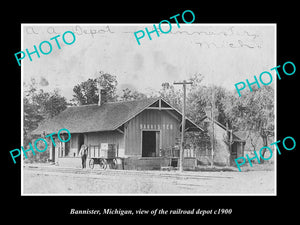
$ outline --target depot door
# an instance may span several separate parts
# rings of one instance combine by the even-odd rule
[[[231,149],[230,162],[231,165],[235,165],[235,160],[237,157],[237,143],[233,143],[231,146]]]
[[[142,131],[142,157],[154,157],[158,156],[159,150],[160,136],[160,132],[158,131]]]
[[[51,144],[52,145],[51,148],[51,158],[50,158],[52,162],[55,162],[55,149],[56,149],[52,141]]]

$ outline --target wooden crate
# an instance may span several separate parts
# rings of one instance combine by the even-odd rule
[[[100,146],[101,149],[106,150],[115,150],[116,148],[116,144],[105,143],[101,143]]]
[[[99,156],[100,154],[99,158],[115,158],[116,156],[116,150],[114,149],[108,150],[104,149],[100,149]]]
[[[98,145],[89,145],[89,157],[92,158],[113,158],[117,157],[117,151],[116,144],[102,143]]]

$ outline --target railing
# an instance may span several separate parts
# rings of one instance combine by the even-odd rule
[[[189,148],[191,149],[184,149],[183,156],[185,158],[192,158],[190,157],[195,158],[196,157],[196,153],[195,149]]]
[[[174,147],[169,147],[164,149],[160,149],[160,156],[163,157],[179,158],[180,154],[180,150],[179,146],[172,146]],[[196,153],[195,149],[191,149],[193,148],[189,149],[184,149],[183,153],[183,157],[185,158],[192,157],[196,157]]]
[[[179,157],[180,151],[181,150],[177,147],[168,147],[164,149],[160,149],[160,157]]]

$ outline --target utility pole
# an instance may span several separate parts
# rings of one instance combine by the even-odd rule
[[[193,84],[192,82],[188,82],[184,80],[183,82],[175,82],[172,84],[177,85],[183,85],[183,98],[182,115],[182,125],[181,140],[180,149],[179,166],[179,171],[182,172],[183,170],[183,157],[184,145],[184,141],[185,123],[185,117],[186,99],[186,85],[189,84]]]
[[[212,124],[212,143],[211,158],[211,168],[214,164],[214,90],[212,90],[212,106],[211,110]]]

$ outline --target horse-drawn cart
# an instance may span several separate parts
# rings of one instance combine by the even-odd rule
[[[118,157],[118,146],[115,144],[102,143],[98,145],[89,145],[88,150],[89,166],[92,170],[93,169],[95,164],[99,164],[100,168],[103,169],[107,169],[107,167],[108,167],[112,169],[116,169],[120,167],[120,165],[123,170],[122,162],[122,158]]]

